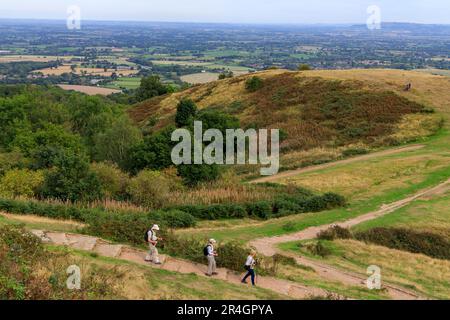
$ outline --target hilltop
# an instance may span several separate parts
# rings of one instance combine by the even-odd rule
[[[195,102],[200,110],[213,110],[231,115],[239,119],[242,128],[277,128],[281,130],[283,138],[282,146],[284,166],[298,166],[334,160],[343,156],[358,153],[364,153],[381,147],[397,145],[416,140],[434,133],[441,124],[441,118],[433,113],[436,106],[422,96],[420,100],[415,89],[404,93],[404,85],[410,82],[418,83],[417,78],[424,79],[437,77],[423,73],[383,70],[319,71],[309,71],[295,72],[283,70],[269,70],[195,86],[184,91],[151,99],[135,106],[129,110],[130,117],[141,126],[151,131],[157,131],[173,123],[177,104],[181,99],[190,98]],[[255,77],[261,79],[262,87],[253,91],[246,89],[246,82]],[[299,158],[306,159],[304,163],[297,163]],[[384,82],[384,75],[390,79]]]

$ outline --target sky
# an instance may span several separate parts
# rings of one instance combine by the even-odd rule
[[[53,19],[67,19],[67,8],[72,5],[78,6],[81,10],[81,19],[86,20],[157,21],[180,22],[217,22],[221,23],[318,24],[365,23],[370,16],[366,9],[372,5],[377,5],[381,11],[381,21],[392,22],[410,22],[423,23],[450,24],[450,0],[444,0],[300,0],[0,0],[0,18]]]

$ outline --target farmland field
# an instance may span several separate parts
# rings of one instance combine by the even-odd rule
[[[181,75],[181,80],[188,83],[193,84],[200,84],[215,81],[218,79],[218,74],[214,73],[205,72],[203,73],[199,73],[182,76]]]
[[[68,85],[60,84],[58,86],[65,90],[71,90],[81,92],[90,95],[109,95],[113,93],[117,93],[121,91],[119,90],[106,88],[90,86],[74,85]]]

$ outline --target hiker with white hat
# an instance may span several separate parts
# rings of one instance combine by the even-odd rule
[[[215,257],[218,256],[215,250],[214,249],[214,245],[217,243],[215,239],[210,239],[207,245],[204,249],[204,255],[206,256],[208,263],[208,270],[206,274],[206,275],[210,277],[214,275],[219,275],[216,271],[216,264]]]
[[[159,255],[158,251],[156,247],[159,240],[162,240],[162,238],[158,238],[156,235],[156,231],[160,230],[159,226],[155,224],[150,230],[148,230],[145,236],[145,240],[148,242],[149,246],[149,253],[146,258],[145,260],[149,262],[153,262],[155,264],[161,264],[160,260],[159,259]]]

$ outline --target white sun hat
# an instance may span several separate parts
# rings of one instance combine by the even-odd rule
[[[160,230],[159,226],[155,224],[154,226],[153,224],[152,230],[160,231],[158,230]]]

